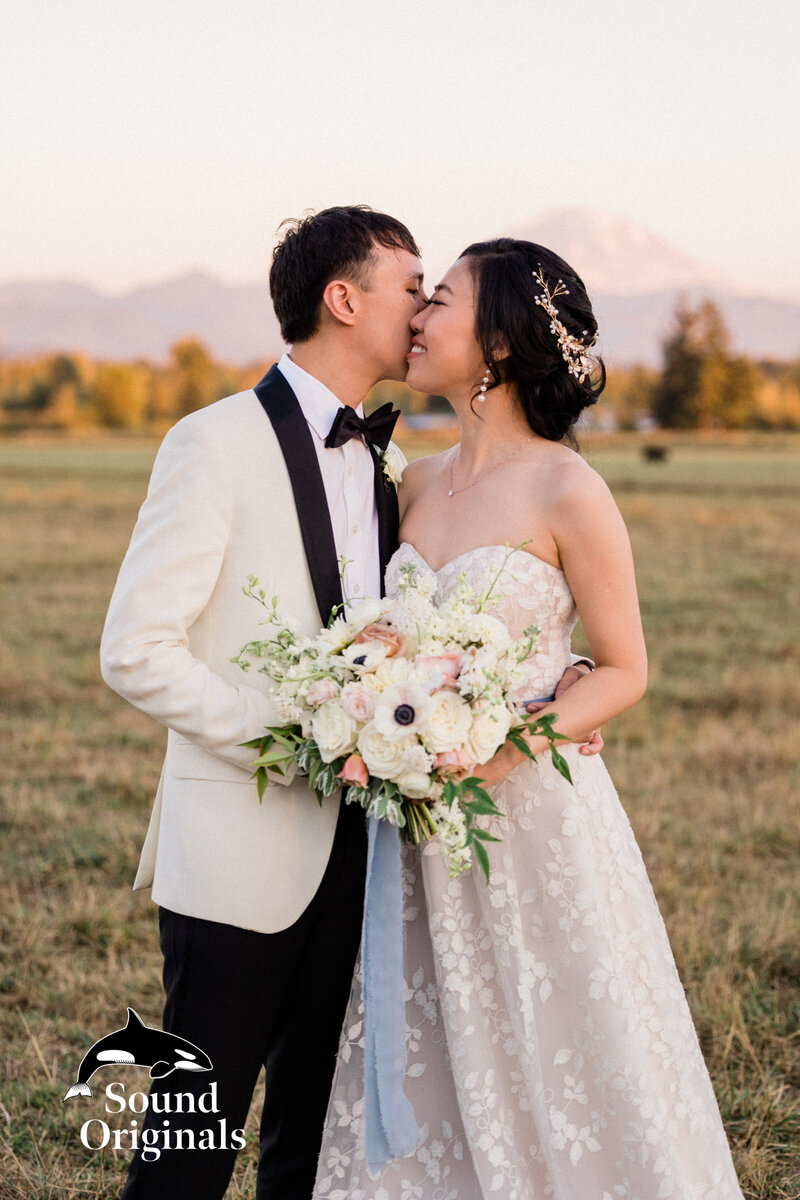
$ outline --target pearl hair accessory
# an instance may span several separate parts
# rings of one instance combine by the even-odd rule
[[[559,294],[568,295],[569,291],[560,279],[552,292],[544,279],[541,263],[537,271],[532,274],[543,289],[543,295],[537,297],[535,303],[543,307],[551,318],[550,331],[556,336],[562,355],[568,367],[568,372],[576,377],[581,384],[593,368],[594,364],[588,352],[597,340],[597,332],[588,344],[570,334],[559,319],[558,310],[552,302]],[[583,335],[588,336],[588,330],[583,330]]]
[[[487,387],[491,379],[491,372],[487,365],[487,370],[483,377],[477,399],[481,402],[485,402]]]

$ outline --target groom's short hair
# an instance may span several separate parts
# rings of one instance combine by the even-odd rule
[[[399,220],[363,205],[328,208],[318,213],[284,221],[280,227],[282,238],[274,249],[269,278],[270,293],[284,340],[288,343],[305,342],[317,332],[324,290],[330,281],[337,278],[346,279],[368,288],[370,262],[375,245],[403,249],[419,257],[420,252],[409,230]]]

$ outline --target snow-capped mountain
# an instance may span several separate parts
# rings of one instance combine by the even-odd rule
[[[654,232],[617,214],[590,208],[576,207],[552,212],[518,231],[516,236],[544,245],[558,253],[581,275],[589,291],[619,296],[630,296],[697,288],[733,293],[737,290],[723,275],[698,263]]]

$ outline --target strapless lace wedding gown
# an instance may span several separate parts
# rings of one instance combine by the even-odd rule
[[[600,757],[583,757],[570,745],[565,750],[575,787],[562,780],[545,756],[517,767],[492,793],[505,816],[488,824],[502,842],[490,845],[491,877],[488,885],[478,868],[450,880],[436,843],[404,850],[407,1065],[406,1089],[424,1137],[415,1154],[392,1163],[373,1181],[367,1173],[361,1142],[363,1102],[363,1025],[360,978],[356,975],[340,1047],[314,1196],[334,1200],[722,1200],[741,1198],[722,1123],[663,924],[631,827]],[[534,621],[543,633],[519,699],[551,693],[568,663],[576,609],[563,572],[521,550],[512,552],[497,613],[517,633]],[[470,550],[436,572],[440,597],[449,594],[461,572],[481,587],[507,551],[497,546]],[[403,544],[388,566],[387,591],[397,589],[399,566],[412,561],[422,573],[431,570],[409,544]]]

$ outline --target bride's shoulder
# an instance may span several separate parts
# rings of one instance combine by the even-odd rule
[[[555,527],[590,524],[600,529],[608,520],[616,524],[620,521],[618,508],[608,485],[600,474],[575,452],[563,446],[565,454],[552,463],[546,489]]]
[[[403,472],[401,490],[409,498],[421,490],[442,471],[444,462],[447,456],[451,451],[447,450],[439,454],[421,457],[409,461]]]
[[[547,452],[538,456],[536,476],[545,483],[548,494],[552,494],[557,490],[560,497],[573,493],[583,493],[605,485],[600,475],[583,459],[579,453],[567,446],[559,443],[551,443],[545,447]]]

